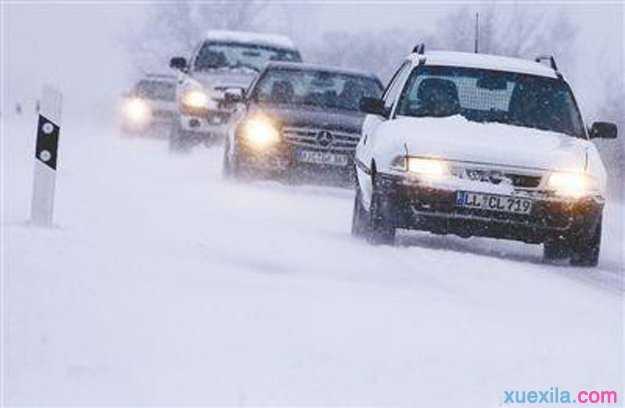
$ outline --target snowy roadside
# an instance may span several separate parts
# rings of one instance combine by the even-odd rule
[[[251,186],[224,183],[220,178],[221,150],[200,150],[187,157],[169,157],[161,141],[122,140],[110,130],[68,125],[64,135],[55,229],[45,230],[25,226],[32,174],[31,124],[8,121],[2,134],[3,324],[7,402],[18,404],[340,404],[418,404],[441,406],[498,406],[505,390],[513,388],[595,387],[622,389],[623,367],[623,206],[609,205],[600,268],[588,269],[542,264],[539,247],[482,239],[465,240],[421,234],[402,234],[398,248],[372,248],[348,236],[353,193],[342,189],[257,183]]]

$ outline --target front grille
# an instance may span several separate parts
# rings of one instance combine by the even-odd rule
[[[153,117],[168,119],[173,119],[175,115],[174,112],[166,110],[156,110],[152,112]]]
[[[533,176],[513,174],[504,174],[513,180],[513,186],[525,188],[535,188],[539,186],[541,180],[541,176]]]
[[[525,174],[521,172],[505,170],[501,171],[500,170],[485,168],[476,168],[459,166],[454,170],[457,177],[464,179],[492,184],[498,185],[501,184],[507,184],[515,187],[533,189],[539,187],[542,177],[540,174]]]
[[[343,131],[338,131],[329,129],[313,128],[306,128],[286,127],[282,129],[283,140],[292,145],[333,151],[352,152],[355,150],[360,138],[359,133],[351,133]]]
[[[462,223],[463,220],[488,223],[496,223],[522,225],[537,228],[564,229],[568,228],[571,224],[572,220],[570,211],[565,210],[555,211],[546,209],[544,205],[536,203],[534,208],[531,214],[518,214],[485,210],[460,207],[456,207],[452,209],[435,208],[421,205],[417,203],[411,203],[410,207],[415,214],[422,215],[429,215],[441,217],[448,219],[456,219],[458,223]]]
[[[544,219],[535,217],[527,214],[518,214],[485,210],[457,207],[453,214],[460,216],[473,217],[495,221],[504,222],[510,222],[522,224],[532,224],[546,226]]]
[[[206,119],[210,125],[221,125],[225,124],[229,121],[231,114],[230,112],[218,111],[210,111],[205,115]]]

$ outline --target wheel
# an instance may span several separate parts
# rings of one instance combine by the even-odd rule
[[[351,232],[352,236],[359,238],[364,238],[368,236],[369,230],[369,215],[366,210],[362,204],[362,194],[359,186],[356,181],[356,192],[354,202]]]
[[[191,142],[187,136],[185,131],[181,127],[179,118],[176,118],[173,123],[171,129],[169,137],[169,151],[172,153],[184,153],[189,151],[191,147]]]
[[[602,217],[600,217],[594,230],[573,239],[571,245],[571,253],[570,264],[574,266],[581,266],[594,267],[598,265],[601,244],[602,226]]]
[[[224,140],[217,138],[217,136],[213,134],[209,134],[206,136],[202,137],[201,142],[205,148],[211,148],[220,144]]]
[[[135,135],[130,128],[126,125],[122,125],[120,128],[122,137],[129,138],[131,138],[135,136]]]
[[[239,160],[235,152],[230,152],[231,147],[228,139],[226,139],[224,146],[224,153],[222,165],[222,175],[224,179],[239,180],[241,175]]]
[[[543,247],[543,259],[547,261],[554,260],[562,259],[566,258],[570,256],[570,246],[569,242],[565,239],[556,239],[544,242]]]
[[[224,151],[222,163],[222,177],[225,179],[230,179],[232,176],[232,171],[229,158],[229,143],[226,139],[226,141],[224,145]]]
[[[223,160],[222,175],[224,179],[235,179],[239,178],[239,169],[238,160],[236,155],[231,155],[230,148],[230,142],[226,139],[224,146],[224,153]]]
[[[381,210],[384,198],[375,183],[375,169],[372,165],[372,183],[373,189],[369,214],[369,227],[368,240],[371,244],[378,245],[394,245],[395,240],[396,230],[384,217],[384,215]]]

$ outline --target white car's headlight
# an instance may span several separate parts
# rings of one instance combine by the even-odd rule
[[[263,116],[258,116],[250,119],[243,123],[241,134],[245,141],[251,145],[258,148],[264,148],[275,144],[280,141],[280,135],[279,131],[271,120]]]
[[[189,90],[183,93],[181,100],[182,104],[189,107],[194,108],[204,108],[208,106],[210,98],[206,93],[200,90],[195,89],[193,90]]]
[[[421,178],[431,180],[439,180],[449,176],[451,174],[448,164],[442,160],[425,158],[409,157],[401,156],[392,161],[391,166],[409,173],[417,175]]]
[[[578,198],[598,190],[598,184],[596,180],[588,175],[579,173],[555,172],[550,175],[547,184],[547,188],[556,192],[557,195],[574,198]]]
[[[141,125],[146,123],[150,120],[151,112],[149,105],[145,101],[140,98],[132,98],[127,100],[123,106],[123,113],[126,118],[132,123]]]
[[[410,172],[427,176],[435,178],[440,178],[445,176],[449,174],[449,169],[447,165],[444,161],[432,159],[428,159],[416,158],[409,157],[407,160],[407,170]]]

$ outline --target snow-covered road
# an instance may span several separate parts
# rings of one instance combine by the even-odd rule
[[[62,137],[55,229],[39,229],[27,225],[32,173],[33,123],[2,118],[2,233],[4,392],[8,404],[127,404],[291,404],[382,404],[442,407],[492,407],[502,405],[504,389],[623,389],[623,206],[609,205],[600,268],[584,269],[542,263],[540,247],[485,239],[466,240],[415,233],[401,234],[399,247],[372,247],[350,238],[352,191],[315,186],[288,186],[267,182],[248,185],[224,183],[221,179],[221,149],[197,149],[190,156],[170,157],[162,141],[119,138],[113,130],[77,124],[68,119]]]

